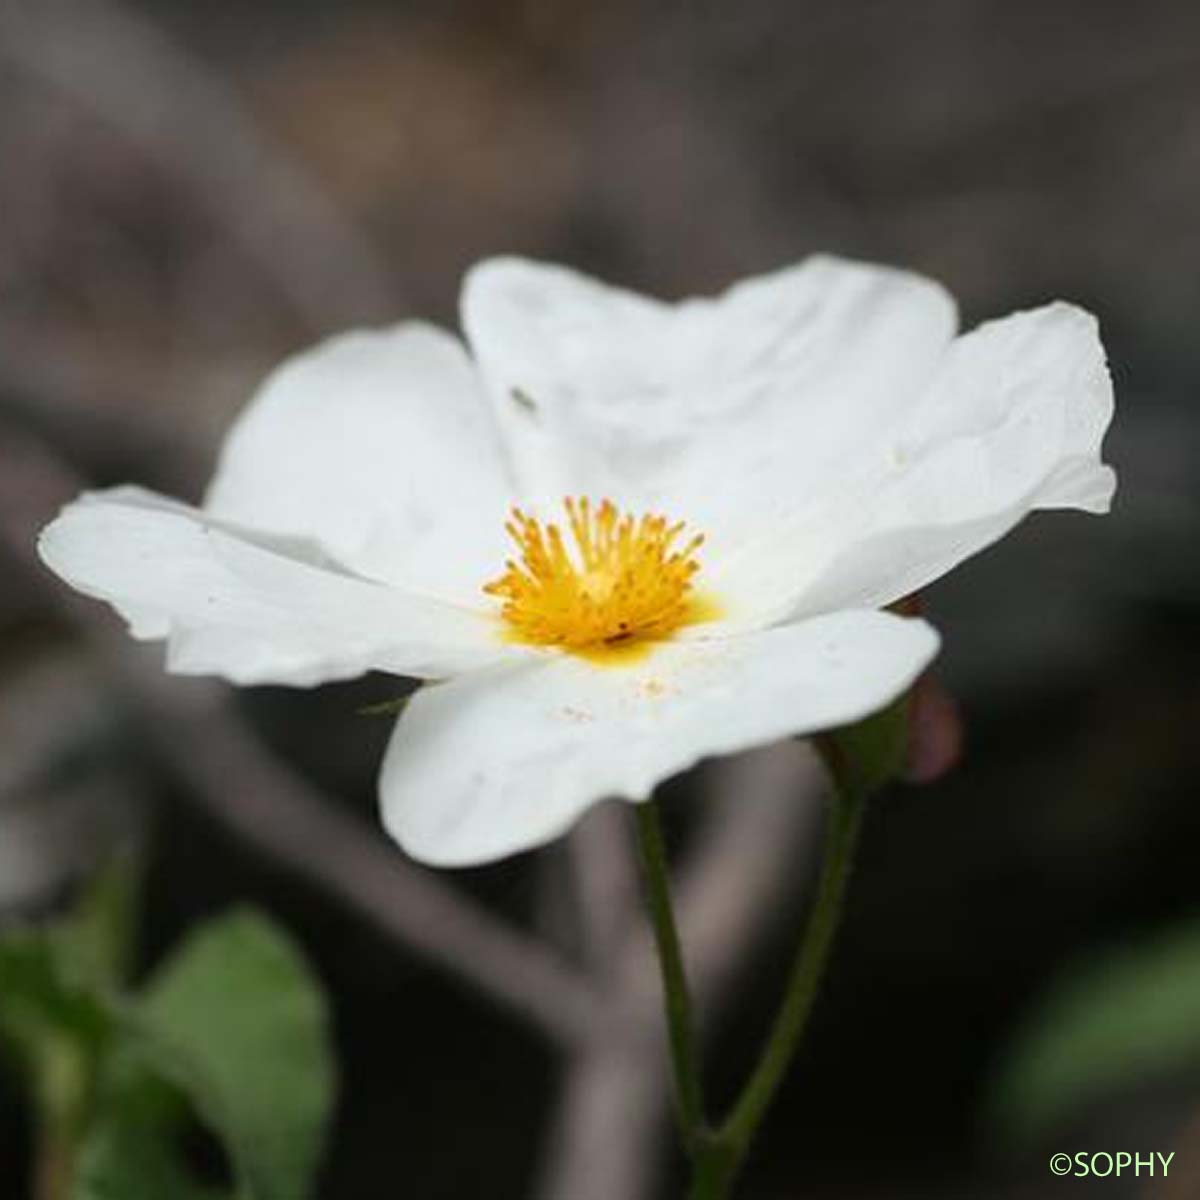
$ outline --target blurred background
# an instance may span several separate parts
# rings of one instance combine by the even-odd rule
[[[438,924],[379,914],[411,884],[415,916],[452,888],[469,910],[549,942],[567,963],[587,959],[628,905],[629,876],[610,813],[574,841],[488,869],[435,877],[433,894],[374,829],[374,776],[390,721],[359,710],[396,692],[385,678],[300,692],[263,688],[232,695],[189,680],[159,683],[158,651],[125,641],[109,612],[71,606],[28,556],[29,538],[77,487],[133,481],[197,500],[224,430],[267,368],[330,330],[417,314],[453,325],[459,276],[478,257],[508,251],[553,259],[668,297],[707,291],[819,250],[903,265],[939,278],[960,298],[966,323],[1064,296],[1100,315],[1119,401],[1107,456],[1122,478],[1113,516],[1043,515],[927,593],[926,606],[946,638],[940,669],[968,721],[965,761],[936,784],[894,788],[874,809],[833,970],[806,1045],[759,1144],[741,1194],[759,1200],[1200,1196],[1200,417],[1200,12],[1181,0],[1013,0],[805,1],[466,0],[216,5],[180,0],[0,0],[0,910],[9,921],[56,911],[115,845],[139,844],[146,864],[139,962],[150,965],[194,922],[237,901],[262,905],[297,937],[329,992],[342,1085],[319,1192],[331,1200],[407,1196],[639,1200],[681,1192],[662,1096],[645,1096],[603,1056],[556,1044],[518,1002],[498,1005],[438,943]],[[671,833],[683,855],[739,789],[789,831],[784,875],[776,848],[748,840],[721,881],[732,911],[765,887],[771,912],[712,1002],[710,1069],[718,1096],[733,1089],[770,1014],[801,916],[813,830],[778,810],[816,811],[811,766],[764,759],[722,775],[702,771],[665,789]],[[1169,1180],[1053,1178],[1050,1152],[1176,1152]],[[6,1197],[28,1188],[30,1117],[17,1077],[0,1073],[0,1171]],[[288,834],[286,795],[272,808],[275,786],[338,817],[326,854]],[[248,792],[240,817],[212,777]],[[380,892],[354,891],[360,854]]]

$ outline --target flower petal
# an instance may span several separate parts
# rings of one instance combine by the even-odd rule
[[[465,275],[461,299],[461,322],[487,386],[526,501],[541,499],[552,502],[569,493],[608,495],[614,491],[603,447],[588,437],[589,414],[603,414],[610,404],[625,402],[639,406],[647,420],[654,420],[654,401],[668,390],[668,371],[663,351],[672,319],[668,304],[596,281],[569,268],[510,257],[481,261]]]
[[[549,499],[574,490],[608,496],[629,506],[655,506],[708,531],[713,550],[722,538],[731,546],[770,515],[789,512],[845,475],[848,461],[881,441],[927,382],[955,331],[954,302],[940,286],[910,273],[819,256],[772,274],[740,283],[717,298],[668,305],[607,286],[565,269],[516,259],[490,260],[472,269],[463,288],[463,322],[527,491]]]
[[[1004,535],[1034,509],[1067,507],[1106,512],[1116,483],[1113,471],[1101,462],[1101,443],[1113,412],[1112,389],[1094,317],[1073,306],[1057,303],[985,324],[955,341],[929,392],[871,470],[743,548],[715,574],[731,609],[747,616],[747,621],[802,617],[850,606],[884,606],[918,590]]]
[[[236,422],[226,443],[204,507],[215,515],[247,527],[312,538],[359,574],[469,602],[477,601],[479,585],[496,572],[505,557],[503,523],[511,498],[500,446],[475,371],[458,339],[431,326],[408,322],[387,330],[357,332],[336,337],[290,360],[275,370]]]
[[[136,636],[169,639],[168,666],[179,673],[220,675],[236,683],[285,683],[308,685],[376,670],[431,678],[485,664],[516,653],[498,639],[495,623],[483,615],[357,577],[331,564],[318,549],[286,538],[245,531],[175,501],[131,487],[86,495],[70,505],[40,534],[39,553],[48,566],[78,590],[111,602],[129,621]]]
[[[545,842],[563,832],[588,806],[609,796],[644,801],[658,782],[709,755],[724,754],[854,721],[886,705],[912,683],[936,653],[938,636],[926,623],[875,612],[844,612],[751,635],[712,642],[664,643],[645,659],[624,667],[597,667],[570,655],[475,673],[419,691],[399,721],[386,755],[380,781],[386,828],[413,857],[436,865],[483,863]]]

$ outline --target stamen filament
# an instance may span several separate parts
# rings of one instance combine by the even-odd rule
[[[569,539],[556,522],[545,523],[514,506],[504,527],[520,551],[519,558],[506,560],[504,574],[483,586],[486,593],[503,599],[502,615],[515,639],[535,645],[558,645],[571,651],[611,646],[629,639],[662,639],[688,620],[693,580],[700,568],[695,556],[705,539],[698,533],[681,543],[685,522],[668,523],[664,516],[623,514],[607,499],[594,506],[587,497],[567,497],[564,501]]]

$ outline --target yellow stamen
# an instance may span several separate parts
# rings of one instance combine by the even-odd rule
[[[663,515],[624,515],[607,499],[594,508],[588,499],[567,497],[563,503],[568,517],[566,536],[557,523],[544,523],[514,507],[506,527],[521,555],[507,561],[504,575],[484,585],[484,592],[504,599],[501,614],[514,640],[588,654],[667,637],[694,616],[693,580],[700,568],[695,555],[705,539],[698,533],[683,541],[684,522],[669,523]]]

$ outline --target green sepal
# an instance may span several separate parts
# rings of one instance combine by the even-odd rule
[[[398,715],[404,711],[412,696],[405,696],[363,706],[357,709],[358,716],[383,716]]]
[[[906,760],[909,734],[908,719],[908,693],[887,707],[858,722],[825,732],[814,740],[839,788],[848,793],[861,797],[869,796],[901,776]]]

